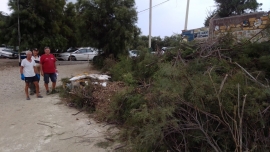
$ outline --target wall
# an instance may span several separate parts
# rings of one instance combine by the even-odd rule
[[[257,13],[243,14],[245,15],[234,16],[223,18],[218,18],[216,17],[210,20],[209,34],[209,38],[215,38],[219,36],[228,32],[232,32],[233,35],[239,40],[244,39],[248,39],[253,38],[250,40],[255,41],[267,41],[269,37],[266,37],[265,34],[261,34],[255,35],[258,33],[263,29],[264,29],[269,25],[270,19],[270,13],[262,12],[255,12]]]

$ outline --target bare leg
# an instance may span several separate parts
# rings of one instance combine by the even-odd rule
[[[52,82],[52,90],[55,90],[56,84],[56,82]]]
[[[35,86],[36,94],[37,98],[39,95],[39,86],[38,81],[34,81],[36,82],[33,82]]]
[[[29,96],[28,92],[29,84],[30,83],[25,83],[25,90],[26,98],[30,97]]]
[[[37,90],[35,90],[35,86],[33,82],[30,82],[29,84],[30,90],[30,94],[35,94],[33,93]]]
[[[46,91],[49,91],[48,84],[46,83],[44,83]]]

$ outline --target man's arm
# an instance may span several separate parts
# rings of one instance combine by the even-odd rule
[[[42,67],[42,64],[40,62],[40,74],[43,76],[44,75]]]
[[[55,63],[55,68],[56,72],[58,72],[56,64],[56,61]]]
[[[54,56],[55,60],[55,68],[56,74],[58,72],[57,67],[57,63],[56,62],[57,60]]]
[[[41,55],[40,60],[40,73],[43,77],[44,76],[42,64],[43,64],[43,59]]]
[[[23,61],[22,59],[20,69],[20,74],[23,74],[24,63],[24,59]]]
[[[21,66],[20,69],[21,80],[25,80],[25,79],[23,72],[23,68],[25,67]]]
[[[34,66],[33,67],[35,74],[39,74],[37,70],[37,68],[38,67]]]
[[[21,66],[20,67],[20,74],[23,74],[23,68],[25,67]]]

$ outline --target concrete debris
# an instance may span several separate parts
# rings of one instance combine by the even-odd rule
[[[101,80],[109,80],[111,77],[107,75],[94,74],[90,74],[89,76],[94,79]]]
[[[111,77],[107,75],[95,74],[81,74],[83,75],[78,75],[73,77],[70,79],[69,79],[71,83],[67,83],[66,86],[68,88],[71,90],[75,88],[75,87],[88,86],[89,81],[92,81],[92,84],[104,86],[102,87],[106,87],[107,86],[107,82],[105,81],[108,81]]]
[[[98,80],[104,80],[102,81],[109,80],[111,77],[107,75],[93,74],[88,74],[90,75],[83,74],[85,75],[79,75],[72,78],[71,77],[70,81],[82,80],[80,79],[90,78]]]

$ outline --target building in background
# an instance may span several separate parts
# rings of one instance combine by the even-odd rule
[[[205,41],[209,39],[215,39],[218,37],[228,33],[229,32],[231,32],[234,37],[238,40],[252,39],[251,41],[256,42],[254,41],[258,42],[267,41],[269,37],[265,36],[264,32],[261,32],[263,30],[270,25],[270,12],[256,12],[254,13],[246,14],[221,18],[217,15],[214,16],[210,21],[210,26],[208,27],[196,28],[198,29],[184,30],[182,31],[182,35],[186,41],[192,41],[194,40]],[[257,34],[260,33],[260,32],[263,34]]]

